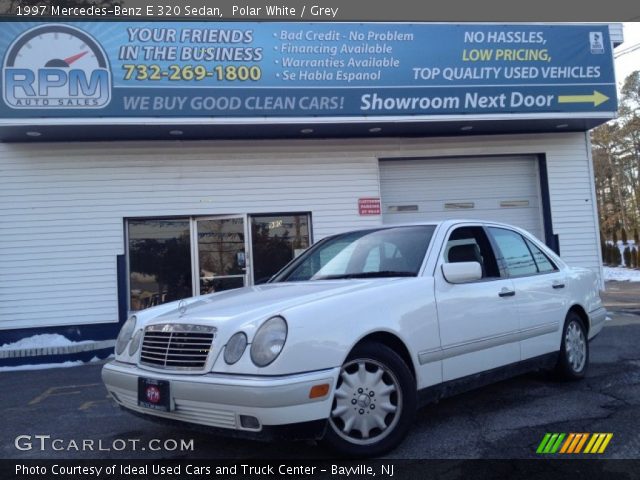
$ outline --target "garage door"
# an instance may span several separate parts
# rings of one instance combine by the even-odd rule
[[[509,223],[523,228],[544,240],[539,184],[538,161],[534,156],[509,157],[449,158],[409,160],[380,160],[382,213],[384,223],[402,223],[459,218],[489,220]]]

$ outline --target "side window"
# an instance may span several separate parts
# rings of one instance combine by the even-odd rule
[[[447,242],[444,254],[444,260],[449,263],[476,261],[481,265],[483,278],[499,278],[500,274],[497,262],[490,243],[482,227],[459,227],[452,232]]]
[[[533,255],[539,273],[547,273],[552,272],[557,270],[557,268],[541,250],[534,244],[525,238],[526,243],[530,250]]]
[[[539,273],[533,257],[523,237],[514,231],[493,227],[488,227],[503,256],[510,276],[521,276]]]

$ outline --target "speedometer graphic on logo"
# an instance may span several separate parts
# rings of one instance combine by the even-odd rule
[[[88,34],[77,28],[66,25],[42,25],[27,31],[17,38],[10,47],[5,57],[3,73],[4,81],[4,101],[12,108],[26,108],[87,109],[102,108],[110,102],[111,78],[106,55],[98,43]]]

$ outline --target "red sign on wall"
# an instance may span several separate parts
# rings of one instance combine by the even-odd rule
[[[380,198],[376,197],[369,198],[358,198],[358,205],[359,215],[381,215],[381,205]]]

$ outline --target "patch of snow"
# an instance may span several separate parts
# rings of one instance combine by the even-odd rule
[[[81,344],[92,343],[94,340],[89,340],[77,342],[70,340],[64,336],[59,334],[39,334],[26,338],[24,338],[16,342],[0,346],[0,350],[16,350],[40,348],[55,347],[62,347]]]
[[[116,355],[112,354],[110,355],[104,359],[102,359],[96,356],[95,356],[87,363],[94,363],[109,359],[115,358],[115,356]]]
[[[640,282],[640,270],[635,269],[631,269],[619,267],[607,267],[603,267],[604,271],[604,281],[621,281]]]
[[[104,360],[95,356],[87,362],[82,362],[81,360],[71,361],[67,361],[59,363],[33,364],[13,366],[0,366],[0,372],[16,371],[42,370],[46,369],[75,367],[87,364],[100,362],[107,359],[114,358],[114,354],[112,354]]]
[[[621,262],[620,266],[625,267],[627,266],[625,262],[624,255],[624,251],[628,246],[632,254],[636,253],[640,247],[640,246],[635,245],[635,241],[632,239],[627,241],[627,245],[623,243],[622,240],[618,240],[616,245],[620,253]],[[605,242],[609,245],[614,245],[613,241],[608,240]]]
[[[59,363],[37,364],[33,364],[13,366],[4,366],[0,367],[0,372],[13,371],[38,370],[50,369],[55,368],[66,368],[79,366],[85,363],[77,359],[77,361],[67,361]]]
[[[626,245],[631,246],[635,246],[635,241],[632,239],[628,239],[627,243]],[[611,240],[606,240],[605,243],[609,245],[613,245],[615,243]],[[625,246],[622,240],[618,240],[617,245],[620,246]]]

